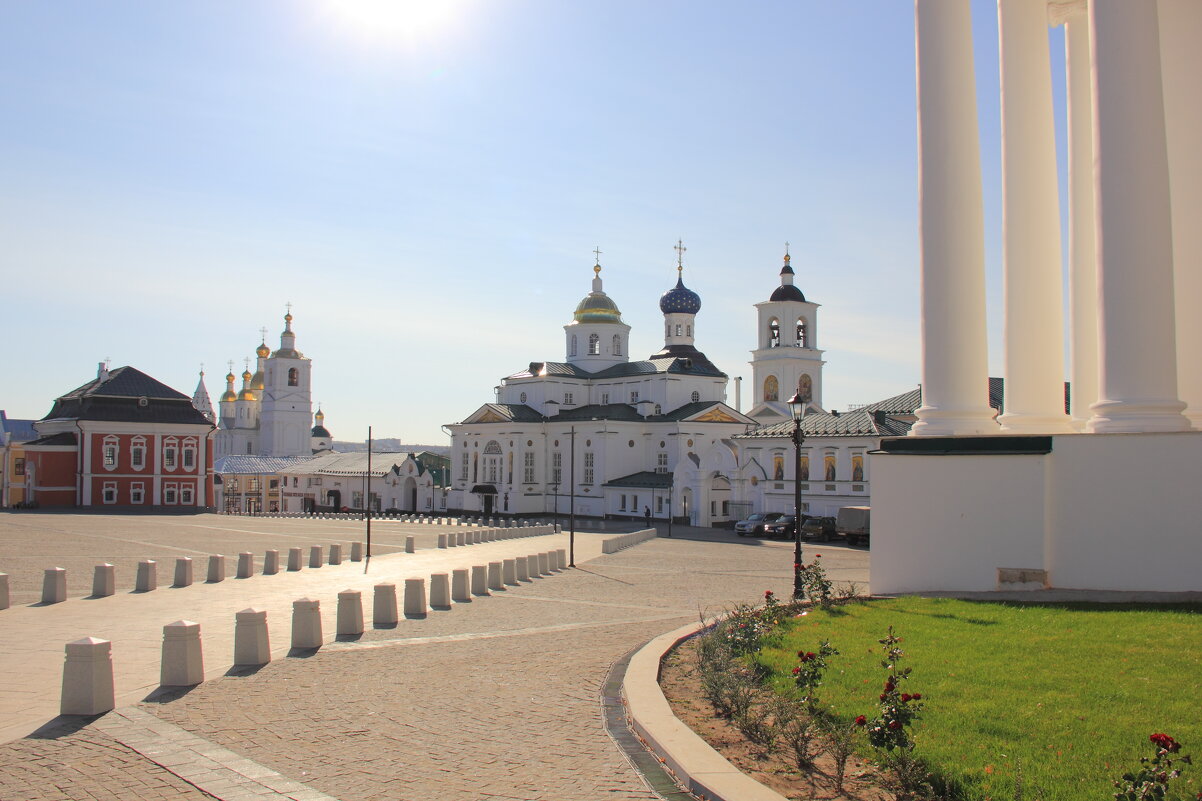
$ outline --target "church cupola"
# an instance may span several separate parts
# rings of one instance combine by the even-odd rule
[[[328,451],[332,449],[332,437],[329,431],[325,428],[324,423],[325,416],[320,407],[314,416],[314,425],[311,431],[311,447],[313,452]]]
[[[698,294],[683,285],[683,253],[687,250],[681,240],[676,244],[678,280],[676,286],[662,295],[659,304],[661,310],[665,318],[665,348],[677,345],[693,345],[695,318],[701,307],[701,300]]]
[[[791,257],[786,248],[786,252],[784,256],[784,264],[780,272],[781,284],[773,293],[770,298],[770,302],[791,301],[806,302],[805,296],[798,287],[793,284],[795,273],[791,266]]]
[[[207,388],[204,382],[204,371],[202,365],[197,386],[192,399],[193,407],[197,409],[209,422],[215,424],[217,420]]]
[[[564,327],[567,362],[594,372],[628,361],[628,343],[630,327],[623,322],[617,305],[603,290],[599,260],[600,249],[594,251],[597,258],[593,270],[592,290],[576,307],[572,322]]]
[[[284,316],[285,328],[280,337],[280,347],[272,356],[279,357],[298,359],[303,357],[295,348],[296,340],[296,336],[291,327],[293,318],[291,314],[291,303],[287,303],[287,314]]]

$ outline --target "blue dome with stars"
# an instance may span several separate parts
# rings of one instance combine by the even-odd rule
[[[696,315],[701,307],[701,300],[698,294],[684,286],[682,277],[678,277],[677,285],[672,289],[664,293],[661,297],[659,305],[662,313],[666,314],[677,313]]]

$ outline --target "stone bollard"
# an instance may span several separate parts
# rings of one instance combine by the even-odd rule
[[[207,582],[214,583],[223,581],[225,577],[225,555],[215,554],[209,557],[207,577]]]
[[[504,584],[515,585],[518,583],[516,579],[515,560],[511,558],[502,560],[502,576]]]
[[[561,566],[559,562],[559,553],[556,549],[548,552],[550,569],[554,572],[558,572],[561,570]]]
[[[561,569],[568,569],[568,563],[565,549],[557,549],[558,559]]]
[[[457,545],[462,546],[466,545],[466,532],[460,531],[455,533],[456,541]]]
[[[363,555],[364,543],[356,541],[351,544],[350,561],[355,562],[363,561]]]
[[[515,576],[518,581],[530,581],[528,570],[527,557],[523,556],[514,557],[515,567]]]
[[[483,530],[472,530],[470,533],[471,540],[473,544],[480,544],[483,540]]]
[[[302,569],[302,549],[299,547],[291,547],[289,550],[288,564],[287,569],[290,571],[298,571]]]
[[[487,567],[484,565],[476,565],[471,568],[471,590],[473,595],[482,596],[490,595],[487,585]]]
[[[487,579],[487,585],[489,590],[500,590],[504,589],[502,581],[502,563],[498,561],[488,562]]]
[[[109,563],[104,564],[96,565],[94,571],[94,577],[92,593],[93,597],[106,597],[115,594],[115,566]]]
[[[293,601],[292,634],[291,647],[295,649],[309,649],[320,648],[323,643],[322,626],[320,611],[320,601],[307,598],[303,598]]]
[[[240,552],[237,571],[237,578],[251,578],[254,574],[254,555],[250,552]]]
[[[404,613],[406,617],[425,617],[428,613],[426,590],[426,582],[424,578],[406,578],[404,589]]]
[[[275,549],[270,549],[265,552],[263,575],[276,575],[279,571],[279,551]]]
[[[454,569],[452,572],[452,600],[458,602],[469,602],[472,600],[469,592],[468,569]]]
[[[176,562],[173,586],[178,587],[184,587],[191,586],[194,580],[194,565],[191,557],[177,557]]]
[[[320,568],[323,564],[323,548],[319,545],[315,545],[310,548],[309,568]]]
[[[66,644],[60,708],[60,715],[98,715],[112,710],[115,705],[113,670],[111,655],[111,642],[93,637],[87,637]]]
[[[66,600],[66,569],[59,567],[45,569],[42,596],[42,604],[60,603]]]
[[[271,661],[267,622],[266,618],[267,614],[266,610],[247,608],[236,613],[234,660],[234,665],[264,665]]]
[[[392,583],[381,583],[374,586],[373,617],[373,624],[379,626],[397,625],[398,619],[396,585]]]
[[[339,565],[342,563],[343,551],[343,546],[340,544],[331,544],[329,551],[329,565]]]
[[[199,623],[185,620],[179,620],[164,626],[161,662],[160,686],[192,686],[203,682],[204,677],[202,647]]]
[[[135,591],[140,592],[148,592],[157,589],[157,563],[153,560],[143,560],[138,563],[137,569],[136,584]]]
[[[431,575],[430,580],[430,592],[429,603],[432,608],[445,609],[451,607],[451,595],[450,590],[449,577],[447,573],[436,573]]]
[[[529,554],[527,558],[528,570],[529,577],[532,579],[541,577],[537,554]]]
[[[337,635],[361,635],[364,631],[364,619],[360,590],[347,589],[338,593],[337,622]]]
[[[549,554],[545,552],[540,552],[537,556],[538,567],[541,575],[549,575],[551,572],[549,558]]]
[[[0,573],[0,610],[9,609],[11,601],[10,602],[9,578],[8,574]]]
[[[438,543],[437,548],[444,549],[448,547],[448,538],[447,534],[438,534]]]
[[[415,553],[416,548],[415,545],[415,536],[407,536],[405,543],[405,553]],[[446,534],[439,534],[440,541],[445,539]]]

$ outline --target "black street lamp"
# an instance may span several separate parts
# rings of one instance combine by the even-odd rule
[[[787,402],[794,423],[793,438],[795,449],[795,460],[794,471],[795,485],[794,502],[795,510],[794,521],[795,533],[793,600],[798,601],[803,600],[803,591],[801,573],[802,562],[801,529],[802,504],[801,499],[801,449],[804,439],[802,424],[809,398],[802,398],[800,391]]]

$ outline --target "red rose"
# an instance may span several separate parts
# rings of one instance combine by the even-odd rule
[[[887,697],[884,693],[879,696],[879,700],[884,701],[885,701]]]
[[[884,686],[885,692],[890,692],[894,690],[895,686],[893,682],[887,681]]]
[[[854,724],[858,726],[865,726],[867,721],[865,715],[860,715],[855,718]]]
[[[769,590],[765,591],[764,596],[766,599],[770,598],[774,595],[773,591]]]
[[[901,700],[903,703],[908,702],[913,698],[910,694],[903,693],[901,696]]]
[[[801,669],[800,667],[797,667],[793,668],[792,673],[794,676],[798,675],[800,673]]]
[[[901,728],[901,724],[900,721],[895,720],[889,722],[888,727],[891,730],[897,730]]]
[[[917,700],[921,700],[922,696],[920,693],[915,693],[911,695],[911,699],[917,701]]]

